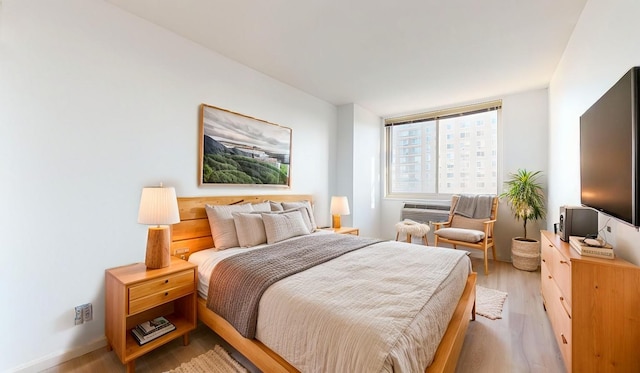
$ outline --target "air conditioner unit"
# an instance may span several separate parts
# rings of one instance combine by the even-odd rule
[[[448,220],[450,207],[450,201],[427,201],[423,202],[405,202],[401,211],[401,220],[408,219],[423,223],[439,222]]]

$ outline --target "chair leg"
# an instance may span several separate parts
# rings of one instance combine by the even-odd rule
[[[411,243],[412,241],[411,237],[412,238],[410,234],[407,234],[407,238],[406,241],[407,243]]]
[[[495,242],[492,247],[493,260],[496,261],[496,253]]]
[[[428,240],[426,233],[423,237],[424,244],[427,246],[429,246],[428,241]]]
[[[484,263],[485,275],[488,275],[489,272],[488,267],[488,255],[487,250],[485,247],[484,254]]]
[[[398,241],[399,237],[399,232],[397,232],[395,240]]]

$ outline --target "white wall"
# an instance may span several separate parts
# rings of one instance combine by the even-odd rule
[[[547,184],[548,142],[548,89],[541,89],[507,96],[503,97],[502,124],[502,181],[509,179],[509,174],[515,172],[519,169],[526,169],[530,171],[543,171],[538,181],[542,184],[546,196]],[[510,250],[512,237],[520,237],[524,235],[523,220],[516,221],[506,199],[501,199],[498,214],[498,220],[496,224],[496,245],[499,259],[509,261],[511,260]],[[529,221],[527,225],[527,237],[540,239],[540,230],[544,228],[546,224],[545,219],[533,222]],[[503,192],[503,182],[499,182],[499,193]]]
[[[341,226],[354,226],[353,217],[356,212],[353,205],[354,201],[353,195],[354,181],[353,173],[354,161],[353,147],[354,131],[354,104],[346,104],[337,107],[337,133],[336,144],[337,148],[334,166],[334,172],[336,176],[335,186],[331,193],[336,196],[345,196],[348,198],[351,215],[341,216]]]
[[[502,192],[503,181],[510,172],[515,172],[519,168],[525,168],[530,171],[541,170],[544,176],[539,179],[546,188],[547,160],[548,147],[547,142],[548,111],[547,100],[547,89],[534,90],[481,100],[476,102],[503,99],[500,143],[498,179],[499,188],[498,193]],[[499,260],[510,261],[511,238],[524,235],[521,222],[516,222],[506,201],[501,200],[498,212],[498,221],[495,228],[497,254]],[[385,198],[382,202],[381,230],[384,237],[390,239],[395,238],[394,224],[400,219],[400,211],[403,201],[389,198]],[[545,227],[545,221],[528,223],[528,237],[539,238],[540,227]],[[434,244],[432,231],[429,235],[429,243]],[[473,250],[473,254],[482,256],[481,252]]]
[[[640,34],[640,24],[636,18],[640,13],[640,3],[636,0],[618,0],[614,1],[590,0],[586,5],[567,47],[550,83],[549,94],[550,127],[549,132],[549,200],[550,210],[556,219],[548,219],[548,229],[552,230],[552,223],[557,221],[560,205],[580,205],[579,117],[626,72],[632,67],[640,64],[640,50],[637,39]],[[608,223],[614,231],[606,237],[613,245],[617,255],[636,264],[640,264],[640,233],[634,228],[613,219]],[[608,218],[600,213],[600,227],[603,227]]]
[[[354,206],[353,225],[361,228],[361,235],[372,237],[380,237],[379,227],[381,210],[380,206],[381,186],[380,163],[381,159],[380,138],[380,128],[382,124],[382,119],[358,105],[354,105],[354,130],[353,153],[353,182]]]
[[[381,154],[380,150],[381,118],[375,115],[356,104],[348,104],[338,107],[338,125],[337,132],[338,154],[336,162],[336,173],[337,177],[336,190],[336,195],[346,195],[349,199],[351,215],[342,217],[342,225],[358,227],[362,236],[375,237],[380,237],[379,225],[380,217],[380,195],[381,185],[380,166]]]
[[[335,106],[312,97],[126,13],[100,0],[4,0],[1,7],[0,53],[0,242],[2,262],[0,300],[3,326],[0,341],[0,371],[42,368],[69,352],[74,353],[104,343],[104,269],[143,260],[147,227],[135,223],[141,187],[161,182],[175,187],[179,196],[272,193],[313,193],[318,206],[328,206],[337,113]],[[197,187],[198,105],[205,102],[293,128],[292,190],[264,188]],[[78,326],[73,326],[74,306],[88,302],[94,305],[94,321]],[[328,209],[317,209],[318,224],[329,224]]]

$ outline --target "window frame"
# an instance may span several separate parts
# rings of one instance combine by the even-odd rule
[[[440,181],[440,176],[438,170],[435,170],[435,177],[436,193],[391,193],[392,148],[390,132],[393,126],[433,120],[445,119],[457,116],[469,115],[493,110],[497,111],[496,136],[496,178],[497,188],[496,193],[500,193],[502,154],[502,100],[495,100],[476,104],[463,106],[453,107],[427,112],[396,117],[384,118],[384,142],[385,146],[384,157],[384,194],[385,198],[408,199],[428,199],[447,200],[451,198],[452,193],[439,193],[437,189]],[[435,154],[439,158],[440,150],[440,126],[436,122],[435,131],[436,140],[435,145]],[[476,131],[475,125],[472,125],[467,132]],[[447,172],[448,168],[443,171]]]

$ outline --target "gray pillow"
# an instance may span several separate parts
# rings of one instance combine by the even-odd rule
[[[313,210],[313,209],[309,201],[300,201],[298,202],[282,202],[282,207],[283,205],[284,210],[288,210],[296,208],[303,207],[307,209],[309,220],[311,224],[311,232],[315,231],[317,229],[317,225],[314,217]]]
[[[251,212],[254,214],[260,214],[264,213],[271,214],[279,214],[286,213],[294,211],[299,211],[301,214],[303,220],[309,231],[310,232],[316,231],[313,227],[309,217],[307,208],[305,207],[297,207],[299,208],[295,208],[287,210],[278,211],[260,212]]]
[[[480,242],[484,238],[485,234],[481,231],[471,229],[453,228],[441,228],[433,233],[444,238],[461,241],[472,243]]]
[[[281,202],[269,201],[271,211],[284,211],[284,209]]]
[[[270,213],[265,213],[261,214],[263,221],[267,239],[267,243],[271,244],[290,238],[310,233],[303,219],[300,210],[276,214]]]
[[[251,204],[231,205],[212,205],[206,204],[205,208],[209,222],[210,227],[215,248],[218,250],[223,250],[232,247],[238,247],[239,245],[236,229],[232,214],[234,212],[249,212],[253,211]]]
[[[250,247],[266,243],[267,241],[265,229],[262,217],[261,215],[255,212],[251,213],[246,213],[234,212],[232,214],[237,234],[239,246],[244,247]]]

